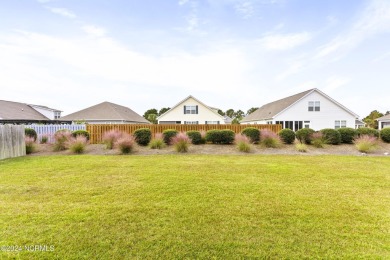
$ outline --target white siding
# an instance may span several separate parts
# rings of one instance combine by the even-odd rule
[[[355,116],[349,113],[345,110],[327,98],[315,91],[305,97],[297,103],[278,115],[274,118],[273,122],[280,121],[310,121],[310,128],[316,130],[320,130],[326,128],[335,128],[335,120],[346,120],[347,122],[346,126],[348,127],[355,128]],[[320,111],[308,111],[308,101],[320,101]]]
[[[172,122],[181,121],[181,124],[184,124],[184,121],[198,121],[199,124],[204,124],[208,121],[219,121],[219,124],[225,124],[223,117],[213,112],[207,107],[190,97],[179,105],[175,107],[170,110],[165,114],[158,119],[158,123],[165,121]],[[184,106],[195,106],[198,105],[198,114],[184,114]]]
[[[51,120],[55,120],[55,112],[51,110],[44,109],[39,107],[31,106],[33,109],[37,111]]]

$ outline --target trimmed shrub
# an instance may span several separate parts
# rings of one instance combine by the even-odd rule
[[[288,128],[287,128],[280,130],[278,134],[283,142],[286,144],[292,144],[295,140],[295,132],[292,130]]]
[[[163,138],[165,143],[169,145],[171,144],[171,139],[178,134],[178,131],[174,129],[166,129],[168,130],[164,130],[162,134],[163,134]]]
[[[202,137],[200,132],[198,131],[189,131],[188,130],[187,135],[191,140],[193,142],[191,143],[195,145],[202,144]]]
[[[280,137],[275,133],[272,131],[267,129],[263,129],[262,131],[261,129],[261,144],[268,148],[275,148],[280,147],[281,143]]]
[[[316,132],[312,134],[311,141],[312,139],[311,144],[317,148],[324,148],[326,143],[326,141],[322,132]]]
[[[25,128],[25,136],[31,137],[35,139],[33,140],[36,141],[37,139],[37,134],[35,130],[31,128]]]
[[[313,129],[309,128],[303,128],[295,132],[296,136],[296,137],[300,142],[301,143],[307,144],[311,144],[311,137],[312,135],[315,131]]]
[[[379,136],[379,131],[375,129],[366,127],[361,127],[363,128],[359,128],[356,130],[358,138],[359,137],[363,135],[366,135],[373,136],[378,138]]]
[[[380,133],[380,138],[381,138],[383,142],[390,143],[390,128],[385,128],[381,130]]]
[[[206,132],[205,140],[208,142],[210,142],[214,144],[219,144],[221,141],[221,131],[219,130],[210,130]]]
[[[377,139],[375,136],[369,135],[362,135],[357,138],[356,138],[354,142],[357,149],[361,152],[368,153],[376,150],[377,148]]]
[[[115,142],[122,137],[124,133],[118,130],[113,129],[113,130],[108,131],[103,134],[103,139],[102,137],[103,142],[106,146],[107,149],[113,149],[114,147]]]
[[[114,145],[119,149],[122,154],[128,154],[133,150],[135,143],[135,138],[131,135],[126,133],[122,133],[121,137],[117,139],[117,140]]]
[[[296,147],[297,151],[302,152],[307,152],[307,145],[303,143],[297,143],[295,147]]]
[[[82,134],[78,134],[80,135],[77,135],[70,140],[70,144],[69,147],[72,152],[77,154],[81,154],[85,151],[85,147],[86,147],[88,141],[87,137]]]
[[[252,127],[248,127],[242,130],[241,134],[247,136],[249,139],[251,143],[255,143],[256,144],[260,142],[260,130],[256,128]]]
[[[26,154],[30,154],[34,152],[36,149],[34,137],[28,136],[26,134],[25,139],[25,144],[26,150]]]
[[[235,137],[235,143],[239,151],[248,153],[251,150],[250,139],[249,137],[243,134],[236,134]]]
[[[152,136],[152,133],[150,129],[148,128],[142,128],[134,131],[134,134],[133,134],[138,145],[145,146],[147,146],[151,140]]]
[[[323,135],[323,138],[327,144],[337,145],[341,143],[341,135],[337,130],[329,128],[325,128],[327,129],[323,129],[320,131]]]
[[[171,142],[174,146],[176,151],[179,152],[183,153],[188,151],[188,148],[191,143],[191,139],[185,133],[181,132],[172,137]]]
[[[154,138],[150,141],[149,145],[151,149],[161,149],[165,147],[166,145],[164,141],[162,133],[157,133]]]
[[[229,129],[225,129],[220,131],[221,133],[221,144],[232,144],[234,141],[235,134],[234,131],[233,131]]]
[[[88,142],[90,138],[90,135],[88,131],[84,130],[77,130],[72,132],[72,136],[75,138],[80,135],[85,137]]]
[[[357,133],[355,129],[351,128],[340,128],[336,130],[340,133],[341,141],[341,143],[350,144],[352,144],[355,137],[356,137]]]
[[[71,141],[72,137],[72,132],[68,130],[64,129],[62,130],[58,130],[54,135],[54,151],[61,151],[65,150],[69,148],[69,142]]]

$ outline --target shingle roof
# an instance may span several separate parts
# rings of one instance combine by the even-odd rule
[[[387,115],[386,115],[376,119],[377,120],[381,120],[382,121],[386,120],[390,120],[390,114],[389,114]]]
[[[0,120],[37,120],[41,121],[46,120],[51,120],[45,116],[34,109],[27,104],[23,103],[8,101],[0,100]]]
[[[261,120],[273,118],[276,115],[302,98],[309,93],[315,89],[311,89],[285,98],[266,104],[244,118],[241,122],[245,122]]]
[[[128,107],[127,107],[108,102],[104,102],[99,104],[98,104],[79,111],[60,118],[62,120],[70,120],[74,121],[79,120],[118,120],[131,122],[142,123],[151,123]]]

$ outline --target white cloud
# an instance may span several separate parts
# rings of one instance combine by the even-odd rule
[[[331,60],[337,60],[350,51],[363,41],[375,34],[383,32],[390,32],[390,1],[384,0],[374,0],[368,5],[354,25],[349,31],[332,39],[330,42],[320,47],[317,52],[315,58],[320,59],[332,55]]]
[[[259,41],[266,49],[271,50],[287,50],[292,49],[301,45],[309,41],[311,38],[310,34],[306,32],[301,32],[303,33],[287,34],[275,34],[266,36],[259,40]]]
[[[104,28],[95,26],[93,25],[86,25],[82,26],[82,29],[89,35],[97,37],[101,37],[105,36],[106,32],[106,30]]]
[[[255,11],[254,8],[253,3],[250,1],[244,1],[235,5],[235,8],[236,12],[240,14],[244,19],[248,19],[252,17],[253,16]]]
[[[76,18],[76,15],[72,12],[65,8],[60,8],[48,7],[44,7],[53,13],[58,14],[64,17],[72,19]]]

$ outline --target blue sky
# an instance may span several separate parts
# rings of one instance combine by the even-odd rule
[[[230,108],[246,110],[312,88],[318,88],[362,117],[375,109],[384,112],[390,110],[390,0],[174,0],[170,1],[146,0],[1,0],[0,17],[0,99],[44,105],[63,110],[65,115],[104,101],[108,101],[127,106],[142,115],[147,109],[173,106],[190,94],[207,104],[225,110]]]

